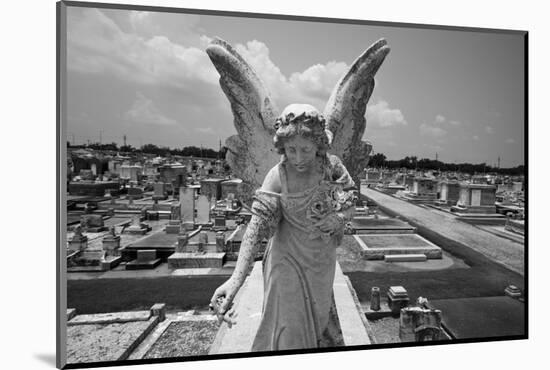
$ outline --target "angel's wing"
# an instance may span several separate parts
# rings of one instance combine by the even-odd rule
[[[374,76],[390,50],[385,40],[381,39],[368,48],[363,54],[358,57],[349,70],[340,80],[335,87],[325,107],[324,115],[328,125],[334,136],[330,152],[341,158],[349,173],[356,182],[360,172],[366,167],[372,145],[362,140],[366,124],[365,116],[366,106],[374,88]]]
[[[220,75],[220,85],[230,102],[234,118],[234,125],[238,134],[230,137],[225,141],[228,151],[226,159],[235,175],[243,180],[246,190],[253,190],[260,187],[266,174],[280,159],[273,144],[273,137],[275,133],[273,126],[278,112],[263,83],[254,71],[248,64],[228,43],[216,37],[205,50]],[[252,194],[252,191],[244,191],[245,194]]]

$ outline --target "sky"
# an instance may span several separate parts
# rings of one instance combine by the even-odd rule
[[[335,84],[359,55],[378,39],[385,38],[391,50],[375,77],[376,85],[367,107],[367,127],[363,138],[373,144],[373,151],[383,153],[390,159],[399,159],[409,155],[435,159],[436,152],[440,161],[496,164],[499,156],[502,168],[524,164],[524,40],[521,34],[427,29],[282,20],[68,7],[67,16],[67,140],[77,144],[101,141],[122,144],[124,134],[129,144],[137,147],[149,143],[168,147],[201,146],[217,149],[220,142],[235,133],[230,106],[218,83],[219,75],[204,51],[212,37],[220,37],[232,44],[256,71],[267,87],[280,112],[289,103],[309,103],[322,111]]]

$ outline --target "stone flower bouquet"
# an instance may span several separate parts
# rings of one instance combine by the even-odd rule
[[[343,234],[345,221],[341,213],[345,210],[353,206],[355,198],[353,191],[343,191],[343,184],[331,182],[323,182],[311,201],[306,213],[306,218],[312,222],[309,238],[314,239],[320,237],[325,242],[329,242],[332,237],[339,234]],[[337,216],[341,221],[341,229],[333,233],[321,231],[318,227],[314,226],[314,224],[330,216]]]

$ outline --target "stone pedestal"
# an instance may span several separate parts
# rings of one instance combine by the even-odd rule
[[[73,252],[84,251],[87,247],[88,240],[87,236],[83,235],[82,232],[80,225],[76,227],[74,236],[68,242],[68,248],[70,252]]]
[[[518,299],[522,297],[522,293],[520,289],[517,287],[513,285],[509,285],[504,291],[505,295],[506,295],[512,298]]]
[[[409,300],[408,294],[404,287],[400,286],[393,286],[389,288],[387,294],[388,304],[392,312],[392,314],[396,316],[400,314],[401,309],[407,307]]]
[[[159,322],[161,322],[165,320],[166,316],[166,304],[162,303],[155,303],[150,309],[151,315],[154,316],[158,316],[159,318]]]
[[[103,245],[103,249],[105,252],[105,256],[116,256],[116,257],[120,256],[120,240],[121,240],[120,236],[116,235],[109,234],[104,237],[102,241]]]

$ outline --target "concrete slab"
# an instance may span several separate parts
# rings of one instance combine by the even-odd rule
[[[99,314],[88,314],[78,315],[73,318],[67,322],[67,325],[77,325],[100,324],[104,324],[121,323],[137,321],[147,321],[151,316],[151,311],[130,311],[128,312],[107,313]]]
[[[263,295],[263,283],[261,262],[256,262],[250,275],[245,282],[234,301],[235,310],[238,314],[237,324],[230,329],[227,325],[223,323],[210,349],[209,354],[232,353],[246,353],[250,352],[255,335],[261,319]],[[345,345],[362,345],[371,343],[367,330],[368,324],[363,314],[357,298],[354,293],[350,283],[346,279],[337,262],[333,290],[336,309],[341,330]]]
[[[67,364],[86,363],[90,363],[104,361],[118,361],[127,359],[129,355],[137,346],[151,331],[156,325],[158,321],[158,317],[153,317],[146,321],[140,321],[124,323],[80,325],[67,326]]]
[[[479,229],[474,226],[457,220],[454,215],[432,209],[422,208],[407,202],[361,185],[361,193],[377,203],[383,211],[392,215],[399,215],[414,226],[428,229],[434,233],[468,247],[520,274],[524,275],[524,246],[489,233]]]
[[[488,297],[456,299],[436,300],[430,301],[430,307],[438,309],[442,311],[442,324],[452,337],[458,339],[512,336],[525,335],[525,307],[524,303],[512,298],[505,296],[499,296],[497,297]]]
[[[401,255],[385,255],[384,260],[389,263],[394,262],[422,262],[427,260],[427,258],[425,254],[403,254]]]
[[[438,259],[442,258],[442,249],[417,234],[382,234],[380,235],[353,235],[362,250],[361,253],[362,258],[370,260],[384,259],[385,255],[408,254],[423,254],[430,259]]]
[[[414,233],[416,229],[404,221],[394,218],[379,218],[377,219],[370,216],[368,217],[356,217],[352,219],[351,224],[357,234],[376,234],[391,233],[389,234],[398,233]]]
[[[187,253],[175,253],[168,257],[168,263],[170,267],[175,269],[184,268],[221,268],[223,265],[225,257],[225,253],[221,253],[209,252],[201,254],[202,253]]]

